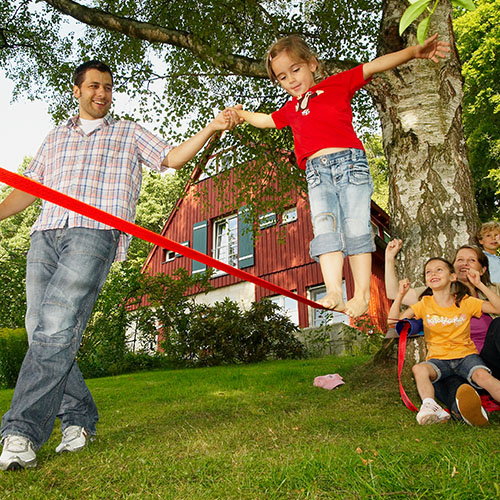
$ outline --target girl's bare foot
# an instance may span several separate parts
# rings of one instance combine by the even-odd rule
[[[333,292],[328,292],[324,297],[316,301],[324,307],[328,309],[334,309],[337,311],[344,311],[346,306],[344,302],[342,292],[339,293],[331,291]]]
[[[369,302],[369,298],[370,297],[366,298],[362,296],[358,296],[354,295],[352,299],[347,302],[344,313],[352,317],[358,317],[364,314],[368,311]]]

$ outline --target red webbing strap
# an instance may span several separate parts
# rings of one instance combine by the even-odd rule
[[[220,270],[237,277],[298,301],[315,308],[323,308],[321,305],[308,299],[265,280],[215,259],[207,255],[187,247],[142,227],[101,210],[50,188],[28,178],[4,169],[0,167],[0,181],[12,187],[80,214],[166,249]]]
[[[398,375],[400,394],[403,401],[406,407],[412,411],[417,412],[417,409],[410,400],[405,391],[402,385],[401,378],[405,357],[406,350],[407,336],[410,326],[409,322],[405,322],[405,323],[399,337],[398,362]]]

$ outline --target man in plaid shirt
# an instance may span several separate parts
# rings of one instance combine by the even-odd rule
[[[113,261],[125,259],[129,241],[127,236],[108,226],[44,201],[41,214],[32,229],[26,276],[27,305],[26,326],[30,345],[21,369],[9,411],[3,416],[1,430],[3,449],[0,459],[0,470],[12,470],[36,466],[36,452],[51,435],[56,417],[61,418],[63,437],[56,451],[79,451],[96,432],[97,409],[75,360],[82,336],[95,302]],[[117,216],[133,222],[141,184],[141,164],[160,171],[170,168],[179,169],[199,152],[208,139],[217,131],[233,128],[236,123],[235,114],[225,110],[196,135],[174,148],[133,122],[111,118],[109,111],[112,101],[113,78],[109,67],[98,61],[88,61],[75,70],[73,93],[79,104],[79,114],[49,133],[24,175],[43,184]],[[0,205],[0,220],[21,211],[35,201],[36,197],[15,189]]]

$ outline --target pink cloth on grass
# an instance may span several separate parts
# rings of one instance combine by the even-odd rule
[[[323,376],[319,376],[314,379],[314,386],[320,387],[328,390],[332,390],[340,385],[344,384],[343,378],[339,374],[328,374]]]

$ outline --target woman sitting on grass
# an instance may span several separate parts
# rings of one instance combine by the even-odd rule
[[[473,387],[486,389],[496,401],[500,401],[500,381],[493,377],[489,368],[485,366],[470,336],[470,321],[472,317],[480,317],[483,313],[500,314],[500,298],[481,282],[480,275],[477,271],[470,269],[466,273],[470,282],[486,296],[487,300],[482,300],[468,295],[468,288],[458,281],[452,264],[440,257],[435,257],[428,260],[424,267],[424,279],[427,286],[419,301],[402,313],[399,313],[403,298],[411,286],[407,279],[400,281],[399,291],[391,307],[389,314],[390,318],[410,319],[412,318],[423,319],[424,335],[428,354],[425,362],[417,364],[412,369],[422,404],[416,418],[421,425],[446,421],[450,418],[449,414],[435,402],[433,383],[454,374],[463,376]]]

